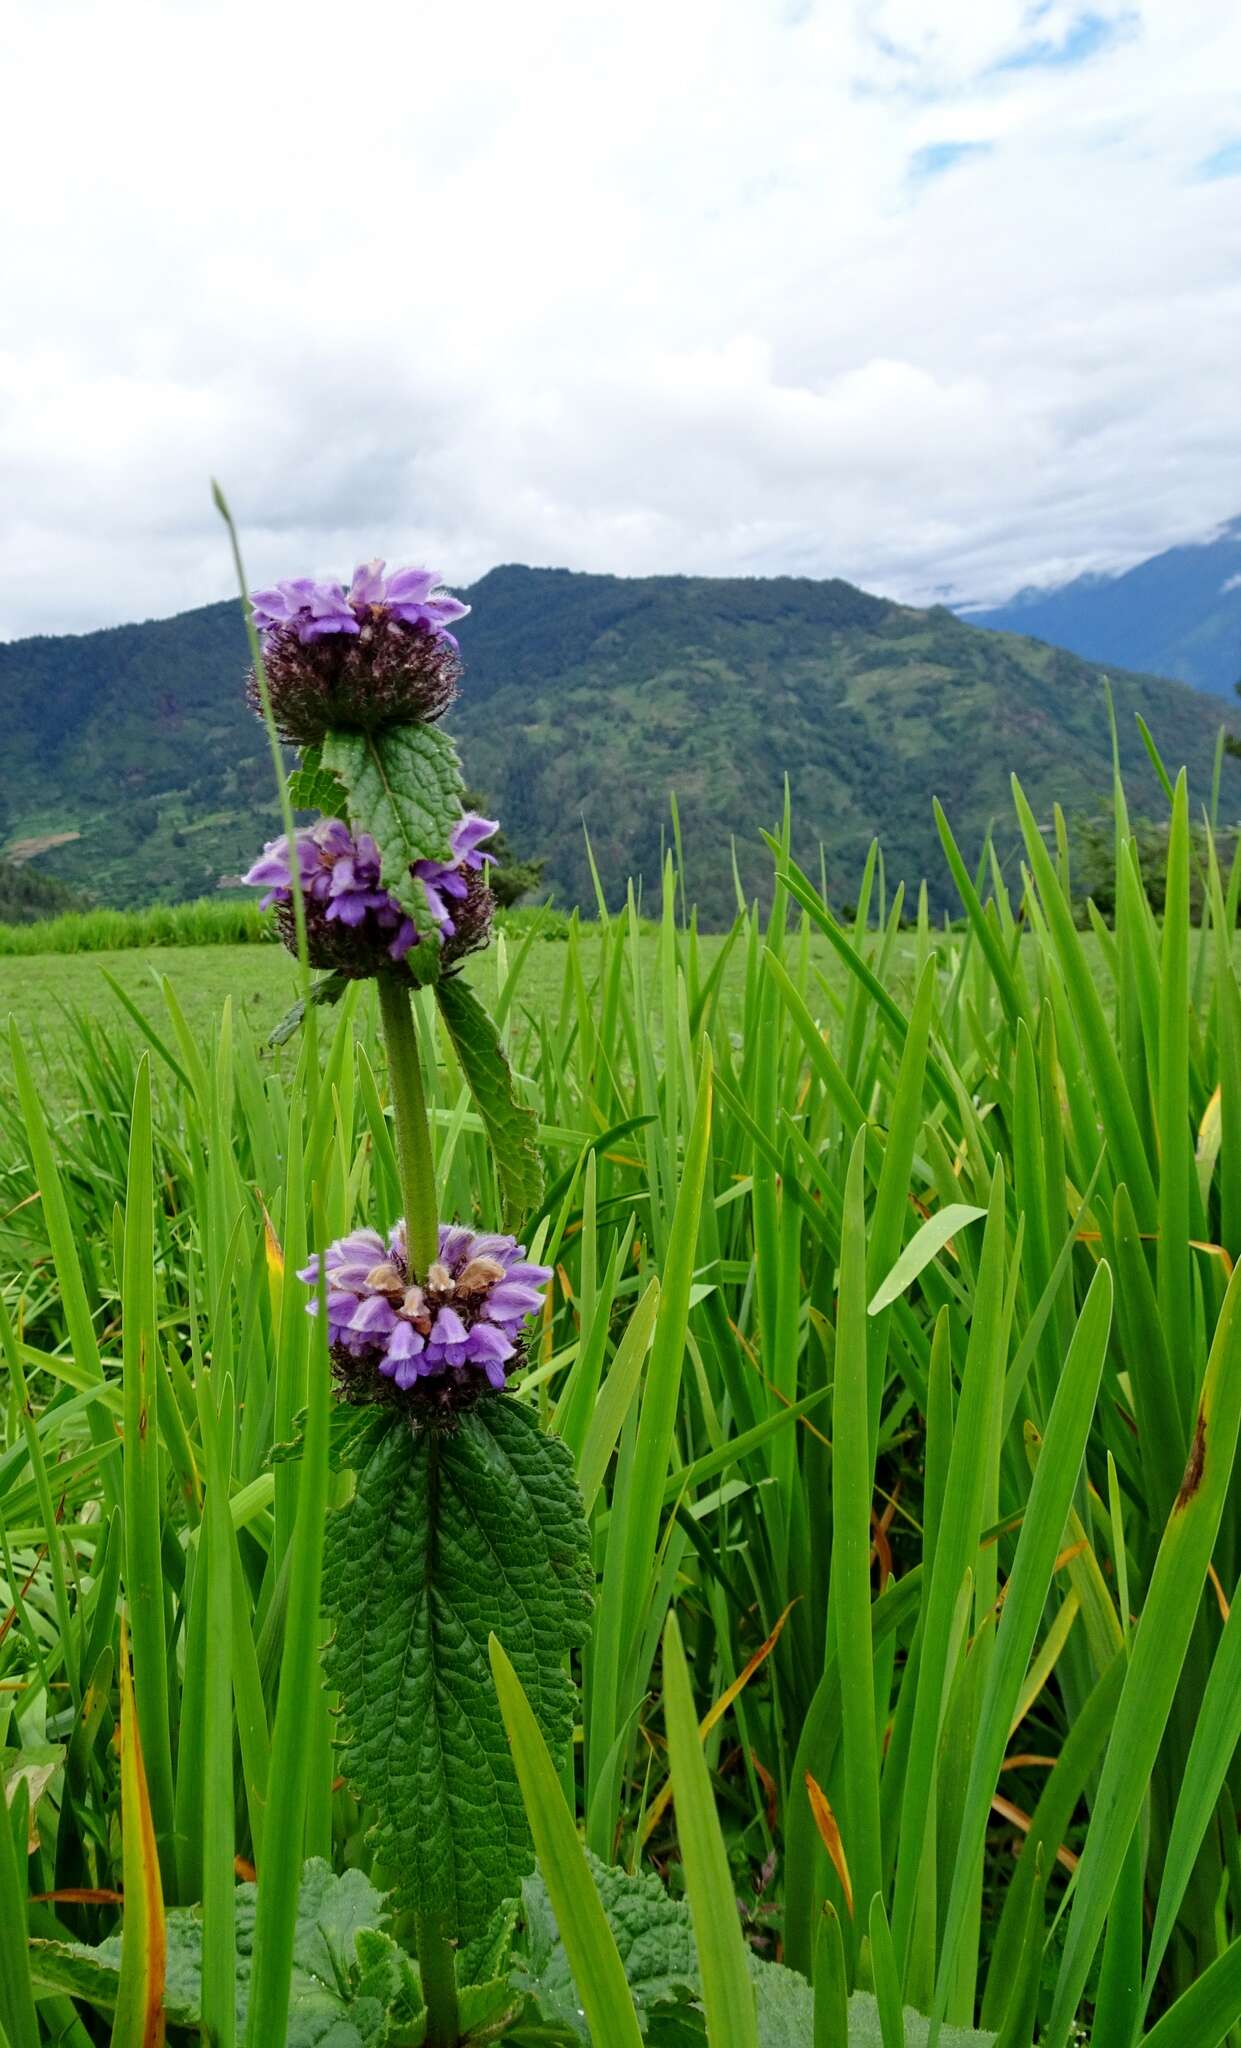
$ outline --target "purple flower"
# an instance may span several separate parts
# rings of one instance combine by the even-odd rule
[[[358,565],[347,589],[332,579],[295,578],[250,595],[274,717],[281,736],[294,745],[315,745],[333,728],[376,730],[394,724],[431,721],[441,716],[455,695],[461,675],[460,649],[450,627],[470,609],[439,587],[438,572],[410,567],[386,575],[382,559]],[[257,677],[252,670],[245,687],[253,709],[262,712]]]
[[[368,615],[386,614],[406,625],[419,627],[434,637],[445,637],[456,647],[448,626],[467,615],[470,608],[439,588],[439,572],[407,567],[385,578],[383,560],[357,565],[347,594],[339,581],[300,578],[283,581],[272,588],[250,594],[256,627],[266,641],[292,628],[304,646],[333,634],[358,636]]]
[[[411,1394],[430,1409],[449,1410],[467,1405],[487,1390],[500,1391],[519,1362],[526,1318],[540,1310],[552,1269],[526,1262],[524,1248],[508,1236],[475,1233],[459,1225],[440,1225],[438,1257],[423,1276],[411,1274],[403,1224],[397,1224],[386,1244],[375,1230],[360,1229],[329,1247],[322,1260],[327,1307],[329,1345],[342,1390],[349,1399],[371,1401]],[[320,1258],[316,1253],[298,1276],[313,1290],[319,1286]],[[319,1312],[317,1290],[307,1306],[310,1314]]]
[[[457,929],[450,903],[463,904],[470,895],[469,874],[482,872],[486,859],[480,850],[481,845],[499,830],[498,821],[489,821],[474,813],[466,813],[457,823],[450,840],[452,858],[448,863],[427,859],[414,863],[413,873],[422,881],[432,915],[446,937],[454,935]]]
[[[295,834],[296,856],[304,903],[311,965],[363,978],[404,960],[419,939],[417,928],[397,899],[382,885],[380,852],[371,834],[354,835],[340,819],[325,819]],[[479,847],[499,829],[497,823],[468,812],[458,822],[449,841],[453,858],[447,862],[423,860],[412,869],[423,882],[430,916],[443,945],[442,964],[447,965],[487,943],[494,901],[482,878],[486,858]],[[280,934],[292,952],[297,950],[292,871],[287,838],[270,841],[242,880],[265,891],[260,907],[276,906]]]
[[[381,866],[378,848],[370,834],[353,835],[343,821],[329,818],[295,833],[295,847],[310,936],[322,926],[336,924],[372,940],[379,938],[390,960],[400,962],[417,940],[416,928],[398,901],[380,883]],[[292,871],[287,836],[268,843],[262,855],[242,879],[246,884],[266,889],[260,907],[292,905]],[[344,967],[344,960],[321,957],[314,964]]]
[[[341,585],[335,581],[301,578],[284,582],[269,590],[252,593],[251,598],[257,630],[266,638],[292,626],[302,644],[309,644],[329,634],[342,633],[356,636],[360,631],[360,624]]]

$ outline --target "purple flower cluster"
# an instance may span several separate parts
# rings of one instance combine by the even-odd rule
[[[394,724],[431,721],[441,716],[455,695],[461,674],[460,648],[451,628],[470,608],[438,587],[438,572],[407,567],[385,577],[382,560],[358,566],[348,590],[336,581],[296,578],[251,595],[273,714],[281,736],[296,746],[315,746],[330,729],[378,730]],[[257,675],[252,670],[246,691],[253,709],[262,711]]]
[[[410,1272],[403,1223],[396,1225],[386,1245],[377,1231],[361,1228],[329,1247],[322,1261],[327,1300],[329,1346],[344,1392],[356,1400],[383,1398],[374,1376],[401,1394],[425,1393],[434,1408],[461,1408],[486,1390],[500,1391],[520,1361],[523,1329],[527,1318],[541,1308],[551,1269],[525,1261],[525,1249],[509,1236],[473,1233],[465,1227],[440,1224],[438,1257],[418,1280]],[[316,1253],[298,1276],[313,1289],[320,1284],[320,1256]],[[308,1313],[318,1313],[318,1294],[308,1304]]]
[[[381,864],[378,848],[370,834],[353,835],[344,821],[328,818],[295,833],[295,850],[309,929],[335,924],[380,942],[391,960],[398,963],[417,941],[416,928],[400,904],[380,883]],[[266,889],[260,907],[291,905],[293,892],[292,868],[286,835],[266,844],[263,853],[242,879],[246,884]],[[318,959],[316,965],[341,964]]]
[[[418,930],[396,898],[382,886],[380,854],[371,834],[353,835],[344,821],[328,818],[295,833],[295,850],[305,908],[311,964],[357,976],[370,976],[389,961],[399,964],[418,941]],[[459,819],[450,838],[450,861],[420,860],[413,870],[422,880],[433,922],[455,958],[484,941],[489,925],[492,898],[479,878],[486,863],[481,847],[498,829],[498,823],[468,812]],[[292,864],[286,835],[268,843],[242,881],[265,890],[261,908],[277,904],[283,938],[295,951]]]
[[[356,567],[348,593],[338,581],[301,578],[286,580],[269,589],[250,594],[256,627],[265,641],[292,627],[303,646],[331,635],[361,636],[367,618],[382,616],[457,644],[449,626],[468,614],[470,608],[440,589],[440,573],[418,568],[402,568],[385,577],[385,563],[378,559]]]

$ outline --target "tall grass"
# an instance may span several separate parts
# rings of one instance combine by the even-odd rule
[[[0,958],[160,948],[267,943],[278,938],[272,916],[260,910],[256,900],[223,897],[127,910],[99,908],[62,914],[33,923],[11,924],[0,922]],[[550,906],[520,906],[497,913],[498,928],[517,934],[533,930],[542,938],[562,939],[568,935],[569,915]]]
[[[1241,1329],[1232,1265],[1241,1249],[1241,997],[1231,959],[1241,867],[1222,875],[1208,845],[1202,925],[1191,927],[1189,797],[1182,778],[1171,794],[1165,916],[1157,923],[1131,854],[1119,785],[1117,924],[1088,952],[1074,923],[1063,842],[1048,845],[1017,792],[1028,865],[1014,894],[987,857],[971,872],[940,825],[969,920],[963,937],[939,935],[871,860],[847,931],[776,835],[771,916],[746,908],[709,962],[669,860],[654,950],[633,910],[567,931],[556,995],[530,995],[531,932],[496,941],[497,1006],[515,1070],[540,1117],[550,1193],[529,1230],[557,1278],[520,1392],[573,1449],[591,1512],[598,1591],[574,1768],[556,1781],[501,1657],[496,1672],[551,1890],[581,1968],[616,1974],[599,1916],[572,1906],[576,1874],[564,1803],[597,1856],[685,1881],[699,1932],[711,2042],[754,2041],[728,1897],[748,1941],[820,1983],[815,2038],[835,2037],[845,1984],[875,1990],[889,2041],[905,2007],[1022,2043],[1208,2048],[1241,2038],[1241,1855],[1238,1844]],[[0,1327],[11,1377],[0,1421],[0,1699],[5,1769],[32,1797],[34,1852],[0,1853],[0,1904],[39,1937],[99,1941],[118,1926],[122,1606],[131,1631],[135,1711],[166,1908],[205,1901],[203,2006],[225,2034],[233,1857],[257,1866],[260,1896],[291,1883],[290,1842],[343,1868],[370,1864],[313,1664],[317,1563],[328,1474],[323,1366],[293,1273],[309,1244],[397,1213],[390,1105],[381,1097],[372,998],[357,988],[321,1021],[322,1071],[294,1044],[272,1057],[225,1006],[210,1044],[196,1040],[167,984],[165,1023],[83,1039],[63,1112],[50,1132],[27,1061],[0,1088]],[[494,1174],[449,1045],[422,1006],[442,1212],[496,1225]],[[101,2039],[88,2002],[26,1976],[11,1943],[0,1971],[0,2024],[12,2042]],[[316,1433],[309,1465],[274,1459],[309,1403]],[[843,967],[844,987],[814,964],[824,941]]]
[[[172,905],[155,905],[139,909],[94,908],[20,925],[0,924],[0,957],[87,953],[151,948],[266,943],[276,938],[272,917],[260,911],[255,900],[219,897]]]

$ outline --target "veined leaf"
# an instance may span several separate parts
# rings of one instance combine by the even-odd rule
[[[536,1144],[537,1119],[515,1096],[511,1071],[494,1022],[463,978],[454,974],[436,983],[436,996],[444,1022],[484,1126],[495,1160],[506,1222],[523,1220],[538,1207],[542,1193],[542,1167]]]
[[[347,792],[338,775],[322,765],[322,747],[315,746],[306,748],[299,766],[290,773],[287,786],[290,803],[295,810],[318,811],[326,817],[340,817],[347,807]]]
[[[329,1683],[341,1692],[346,1775],[378,1817],[374,1836],[381,1863],[398,1876],[398,1897],[468,1939],[482,1930],[499,1901],[514,1894],[531,1866],[529,1832],[488,1665],[487,1637],[493,1632],[506,1650],[548,1745],[559,1756],[570,1737],[576,1704],[564,1653],[586,1636],[589,1618],[589,1546],[569,1452],[513,1400],[501,1397],[481,1402],[452,1430],[412,1434],[403,1418],[380,1410],[359,1434],[352,1452],[357,1486],[351,1502],[328,1520],[324,1561],[324,1606],[335,1625],[324,1658]]]
[[[658,2019],[686,2016],[688,2041],[705,2042],[701,2014],[686,2011],[686,2001],[700,2001],[702,1980],[690,1908],[684,1901],[670,1897],[655,1875],[607,1867],[586,1852],[590,1872],[623,1965],[630,1994],[646,2032],[663,2040]],[[522,1886],[522,1914],[526,1927],[525,1955],[517,1959],[517,1982],[535,1999],[544,2020],[584,2044],[590,2039],[548,1889],[540,1873]],[[783,1965],[762,1960],[751,1950],[746,1952],[746,1968],[753,1988],[758,2048],[821,2048],[815,2031],[814,1991],[803,1977]],[[827,2038],[831,2048],[884,2048],[878,2009],[873,1997],[859,1992],[848,2003],[848,2037]],[[990,2048],[996,2035],[949,2027],[940,2032],[941,2048]],[[907,2008],[903,2015],[907,2048],[925,2048],[928,2022]],[[840,2006],[844,2006],[843,1977],[840,1984]]]
[[[423,936],[434,930],[422,884],[411,874],[413,864],[422,859],[449,860],[450,834],[462,810],[463,785],[457,752],[451,738],[438,726],[414,724],[389,727],[372,733],[333,730],[325,738],[322,751],[323,766],[337,778],[347,792],[349,821],[354,830],[370,832],[380,851],[383,884],[411,916]]]
[[[380,2048],[394,2022],[399,2022],[398,2038],[414,2037],[423,2006],[416,1967],[383,1929],[386,1913],[383,1899],[362,1871],[350,1870],[337,1877],[323,1860],[311,1859],[301,1873],[294,1928],[286,2048]],[[117,2005],[122,1939],[114,1935],[96,1947],[40,1939],[30,1944],[34,1983],[42,1995],[61,1993],[110,2011]],[[203,1923],[201,1907],[172,1910],[167,1917],[167,1973],[163,1999],[166,2017],[180,2027],[197,2028],[201,2019]],[[237,1887],[236,2013],[239,2034],[247,2016],[255,1930],[256,1886],[248,1882]]]

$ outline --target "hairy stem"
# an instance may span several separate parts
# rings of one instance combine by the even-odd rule
[[[444,1933],[443,1923],[436,1916],[417,1914],[416,1919],[416,1942],[423,1997],[427,2008],[426,2048],[457,2048],[460,2032],[453,1947]]]
[[[422,1279],[438,1254],[438,1209],[430,1135],[416,1026],[408,988],[392,974],[378,976],[379,1003],[388,1059],[396,1127],[396,1147],[406,1230],[407,1253],[411,1279]]]

